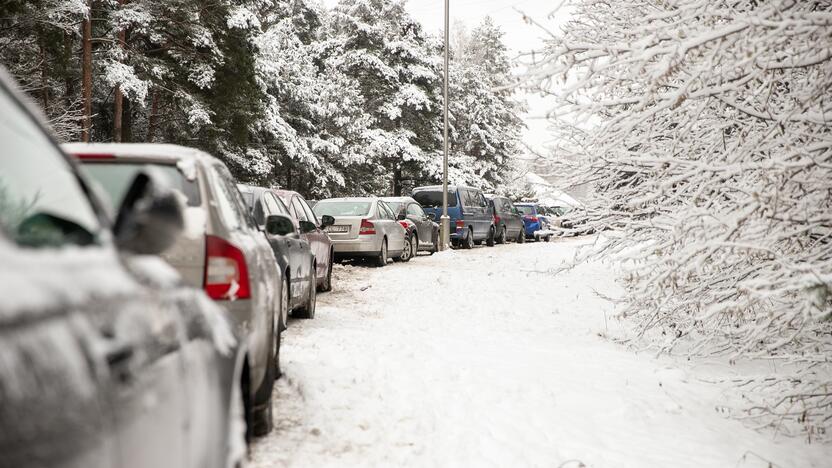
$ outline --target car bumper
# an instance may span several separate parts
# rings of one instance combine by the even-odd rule
[[[333,251],[337,256],[341,257],[360,256],[377,255],[381,247],[380,242],[375,236],[369,236],[366,238],[359,237],[354,239],[332,240]]]

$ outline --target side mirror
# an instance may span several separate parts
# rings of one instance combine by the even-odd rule
[[[329,226],[334,225],[335,221],[334,217],[330,215],[323,215],[321,218],[321,227],[324,228]]]
[[[317,226],[313,223],[309,221],[300,220],[299,225],[301,233],[308,233],[316,230]]]
[[[427,218],[432,221],[435,221],[436,219],[436,217],[434,213],[427,213]]]
[[[295,228],[291,218],[285,215],[276,214],[278,215],[269,215],[266,220],[265,229],[268,234],[279,236],[287,236],[295,233]]]
[[[124,197],[113,228],[116,244],[119,249],[143,255],[156,255],[162,253],[174,244],[184,228],[183,202],[174,191],[164,187],[161,177],[155,175],[153,169],[138,173]]]
[[[403,211],[397,215],[397,220],[401,220],[400,221],[407,219],[407,216],[405,212]]]

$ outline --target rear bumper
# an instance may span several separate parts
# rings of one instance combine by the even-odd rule
[[[338,257],[343,257],[377,255],[381,247],[377,237],[372,235],[365,238],[360,237],[353,239],[348,239],[340,240],[332,239],[332,244],[334,252]]]

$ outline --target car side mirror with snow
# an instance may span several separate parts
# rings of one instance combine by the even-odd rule
[[[290,217],[282,214],[267,215],[265,229],[269,235],[280,236],[286,236],[296,234],[295,227]]]
[[[334,225],[335,221],[334,217],[330,215],[323,215],[321,218],[321,228],[325,228],[329,226]]]
[[[403,211],[397,215],[397,220],[402,221],[408,218],[405,212]]]
[[[184,203],[178,194],[164,185],[164,178],[150,168],[137,174],[130,186],[119,209],[113,229],[116,245],[121,250],[144,255],[156,255],[162,253],[175,243],[184,228]]]

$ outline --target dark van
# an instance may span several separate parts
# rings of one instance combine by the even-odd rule
[[[525,241],[525,229],[523,215],[508,198],[500,196],[488,196],[489,208],[493,216],[496,230],[496,243],[503,244],[510,240],[522,243]]]
[[[488,201],[479,189],[462,186],[452,186],[448,185],[448,215],[450,219],[450,233],[451,243],[456,247],[468,249],[485,241],[488,246],[493,246],[495,241],[495,228],[493,222],[493,217],[488,208]],[[437,222],[441,222],[442,208],[442,185],[419,187],[414,189],[412,197],[421,204],[425,212],[433,214]]]

